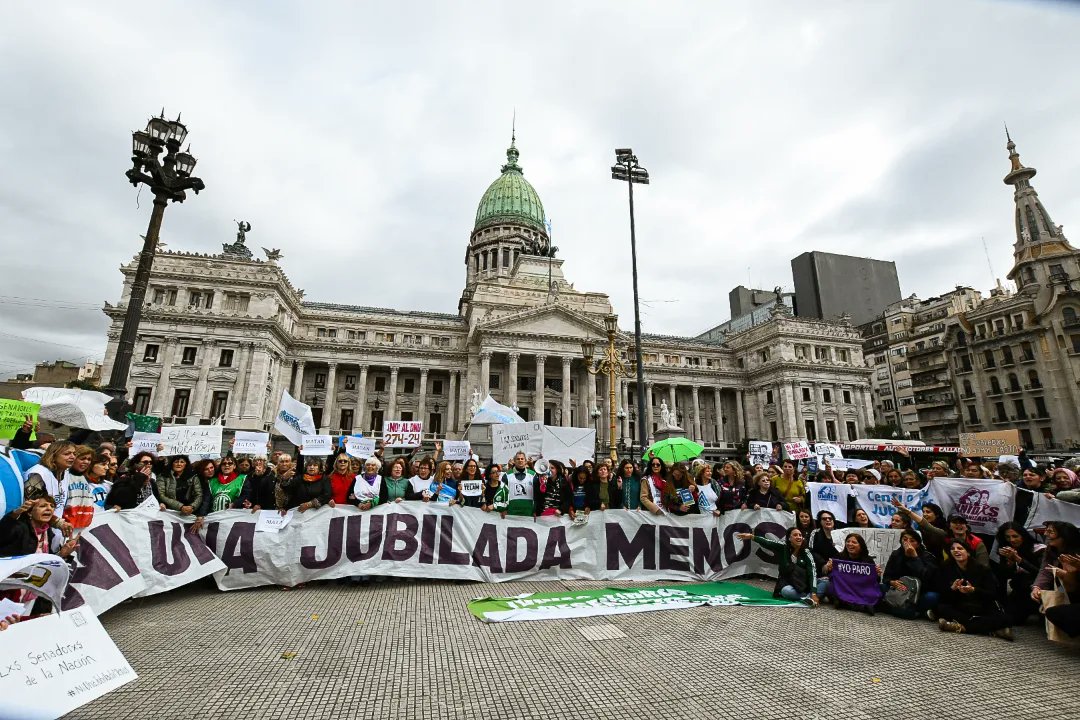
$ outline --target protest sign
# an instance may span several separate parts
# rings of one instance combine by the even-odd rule
[[[595,451],[596,431],[592,429],[587,429],[568,427],[560,427],[542,426],[543,437],[541,455],[548,460],[557,460],[567,464],[572,459],[578,462],[593,458]]]
[[[511,408],[496,402],[489,394],[481,404],[477,407],[469,424],[476,425],[508,424],[525,422],[522,418]]]
[[[465,461],[470,458],[471,450],[471,446],[469,441],[459,441],[447,440],[443,442],[443,458],[449,461]]]
[[[161,427],[161,443],[165,446],[161,453],[163,456],[186,455],[194,462],[199,459],[209,459],[221,457],[222,435],[223,426],[219,425],[174,425]]]
[[[1063,501],[1053,497],[1048,498],[1042,493],[1034,492],[1028,515],[1025,524],[1026,528],[1037,528],[1044,527],[1047,521],[1062,521],[1067,522],[1080,528],[1080,505]],[[1026,490],[1020,490],[1020,492],[1031,492]]]
[[[282,434],[295,446],[301,446],[304,435],[313,435],[319,431],[315,428],[311,407],[293,398],[287,390],[283,390],[279,407],[274,424],[274,429]]]
[[[476,618],[485,622],[525,621],[587,617],[710,606],[752,605],[781,607],[799,605],[790,601],[773,597],[770,591],[741,583],[727,582],[716,582],[666,586],[643,589],[633,588],[610,588],[577,590],[552,593],[535,593],[510,597],[490,597],[473,600],[468,603],[468,610]]]
[[[927,487],[929,494],[942,509],[945,515],[959,514],[966,519],[972,532],[991,535],[1004,523],[1012,520],[1015,509],[1016,486],[1011,483],[992,479],[945,478],[936,477],[931,480]]]
[[[39,417],[59,424],[96,431],[117,430],[126,430],[128,425],[110,419],[107,415],[105,405],[113,398],[101,392],[69,388],[33,387],[22,392],[23,400],[40,404]]]
[[[827,460],[831,464],[833,459],[841,459],[843,456],[841,449],[838,445],[822,442],[818,442],[814,444],[813,452],[822,467]]]
[[[959,434],[960,440],[961,454],[968,457],[991,458],[998,457],[1002,455],[1017,455],[1021,449],[1018,429]]]
[[[27,720],[53,720],[103,695],[136,679],[137,675],[95,616],[86,609],[77,609],[16,624],[4,632],[0,648],[0,717]]]
[[[62,600],[70,575],[70,568],[62,558],[56,555],[41,553],[0,559],[0,589],[17,589],[30,591],[45,598],[58,609],[62,609]]]
[[[807,441],[798,441],[783,444],[784,450],[784,455],[785,459],[798,460],[803,460],[808,458],[812,455]]]
[[[847,536],[851,534],[856,534],[862,537],[866,543],[870,555],[876,563],[884,566],[892,552],[900,547],[901,530],[884,528],[863,528],[850,527],[832,530],[831,538],[837,550],[843,550],[844,543]]]
[[[236,431],[232,448],[232,451],[236,454],[245,454],[266,456],[267,452],[267,446],[269,442],[269,434],[264,432]]]
[[[32,420],[36,426],[40,406],[39,403],[8,399],[0,399],[0,439],[12,439],[17,431],[22,427],[28,415]],[[36,434],[32,432],[30,440],[36,439]]]
[[[333,454],[333,437],[330,435],[304,435],[302,440],[300,454],[307,456],[327,456]]]
[[[161,433],[154,433],[137,431],[132,434],[131,442],[130,455],[133,456],[140,452],[148,452],[156,456],[159,454],[158,446],[163,443],[163,437]]]
[[[459,489],[462,495],[466,497],[477,497],[481,495],[483,491],[483,480],[471,480],[461,479],[459,482]]]
[[[419,447],[422,443],[422,429],[423,423],[419,421],[411,421],[391,420],[383,422],[383,438],[384,447]]]
[[[347,454],[351,457],[366,459],[375,455],[376,443],[375,438],[367,438],[350,436],[345,439],[345,449]]]
[[[503,464],[509,462],[518,451],[525,452],[526,456],[536,458],[541,457],[544,440],[544,425],[539,422],[522,422],[509,424],[492,424],[490,427],[492,439],[492,454],[493,462]],[[587,456],[592,457],[591,450]]]
[[[255,532],[278,532],[290,523],[293,518],[295,511],[291,509],[284,515],[275,510],[260,510],[257,517]]]
[[[751,466],[760,464],[761,465],[767,467],[772,463],[772,443],[768,441],[758,441],[752,440],[748,442],[749,450],[749,463]]]
[[[926,489],[908,489],[882,485],[850,485],[851,494],[855,496],[858,507],[866,512],[872,525],[876,527],[889,527],[892,516],[898,511],[892,503],[894,498],[899,500],[908,509],[918,512],[928,500]]]
[[[839,483],[823,483],[811,482],[806,485],[811,498],[810,508],[812,515],[816,518],[819,511],[829,511],[837,522],[848,523],[848,499],[852,494],[850,485]]]
[[[840,601],[860,606],[874,607],[881,600],[882,594],[877,568],[874,563],[853,561],[834,558],[832,562],[832,570],[829,576],[830,584],[830,592]]]
[[[873,460],[834,458],[829,461],[830,467],[835,470],[839,470],[860,469],[872,466]]]

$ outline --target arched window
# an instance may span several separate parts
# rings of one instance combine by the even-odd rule
[[[1067,306],[1062,309],[1062,315],[1065,326],[1069,326],[1078,324],[1076,310],[1071,307]]]
[[[1029,387],[1033,389],[1037,388],[1041,388],[1041,384],[1036,370],[1030,370],[1028,373],[1028,381]]]
[[[1001,387],[998,379],[995,375],[990,377],[991,392],[995,394],[1001,394]]]
[[[1017,391],[1021,389],[1018,379],[1017,375],[1013,373],[1008,374],[1008,379],[1010,391]]]

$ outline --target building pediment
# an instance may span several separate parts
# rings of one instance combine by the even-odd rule
[[[565,339],[570,338],[599,338],[607,336],[603,324],[583,314],[557,303],[555,303],[495,317],[482,323],[476,327],[476,333],[493,334],[516,334],[542,336]]]

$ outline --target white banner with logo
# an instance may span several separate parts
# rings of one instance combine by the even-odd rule
[[[908,489],[882,485],[850,485],[851,492],[856,498],[858,507],[866,512],[872,525],[882,528],[889,526],[892,516],[898,511],[892,503],[893,499],[897,499],[906,507],[918,513],[928,499],[926,489]]]
[[[811,512],[816,519],[819,511],[829,511],[838,522],[848,523],[848,500],[852,494],[850,485],[839,483],[821,483],[813,482],[807,484],[811,502],[810,506]]]
[[[994,479],[932,478],[927,488],[931,497],[942,509],[946,516],[958,514],[966,519],[972,532],[982,534],[994,534],[1001,525],[1012,520],[1015,509],[1016,487],[1011,483]]]
[[[313,435],[318,433],[314,423],[311,407],[292,397],[287,390],[283,390],[278,412],[275,418],[274,429],[286,437],[293,445],[301,446],[304,435]]]

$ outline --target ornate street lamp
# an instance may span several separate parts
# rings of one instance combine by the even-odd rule
[[[639,305],[637,264],[636,257],[636,241],[633,190],[633,184],[649,184],[649,175],[647,170],[640,166],[631,148],[616,149],[616,163],[611,169],[613,179],[627,182],[629,197],[629,205],[635,321],[635,342],[637,389],[637,404],[639,421],[637,427],[640,447],[644,450],[647,440],[647,429],[643,421],[645,417],[645,391],[643,371],[641,329]]]
[[[629,367],[623,363],[615,345],[615,340],[618,329],[617,316],[608,314],[605,318],[605,328],[608,339],[603,355],[594,362],[594,344],[590,339],[582,343],[582,349],[588,372],[594,375],[606,375],[608,379],[609,401],[609,449],[612,462],[618,462],[618,455],[616,445],[616,419],[626,415],[616,407],[616,379],[629,376],[633,370],[633,364]],[[594,409],[592,416],[596,421],[600,414],[599,409]],[[597,442],[599,445],[599,434],[597,426]]]
[[[183,202],[186,198],[186,190],[192,190],[197,194],[205,188],[203,181],[191,175],[197,160],[188,152],[179,150],[189,131],[178,116],[176,120],[165,120],[163,110],[161,115],[150,119],[145,129],[132,132],[132,168],[125,173],[132,185],[146,184],[154,196],[153,208],[127,306],[107,390],[113,399],[109,404],[113,419],[122,420],[126,410],[126,386],[146,292],[159,237],[164,211],[168,202]]]

